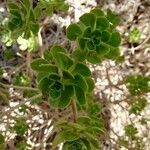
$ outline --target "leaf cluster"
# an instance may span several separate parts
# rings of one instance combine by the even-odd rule
[[[2,30],[2,34],[0,34],[2,42],[6,44],[6,46],[10,46],[17,40],[18,45],[19,43],[19,48],[22,50],[34,51],[35,50],[38,48],[38,44],[37,35],[39,31],[40,26],[39,25],[39,21],[41,17],[46,16],[51,16],[55,10],[66,11],[68,10],[68,6],[65,2],[64,0],[40,0],[34,4],[29,0],[21,0],[17,1],[9,0],[8,5],[9,16],[8,17],[1,26]]]
[[[92,91],[94,87],[94,82],[91,77],[91,73],[88,67],[84,64],[80,62],[77,62],[72,58],[68,55],[65,49],[59,46],[53,46],[50,51],[45,53],[45,57],[43,58],[37,59],[33,61],[31,65],[32,69],[38,72],[37,78],[38,86],[41,90],[44,96],[47,97],[51,106],[56,107],[64,108],[68,106],[73,98],[77,99],[77,104],[82,105],[86,103],[86,94]]]
[[[127,136],[133,140],[136,138],[136,135],[138,132],[137,128],[135,127],[131,124],[130,124],[126,126],[125,127],[125,132]]]
[[[12,30],[12,35],[18,37],[22,35],[24,32],[23,37],[27,39],[30,38],[31,34],[35,35],[36,36],[39,30],[38,18],[39,19],[42,15],[47,16],[47,15],[51,16],[54,10],[60,10],[64,11],[68,10],[68,5],[64,3],[64,0],[39,0],[36,5],[34,8],[34,6],[30,0],[18,0],[20,1],[13,3],[15,2],[11,1],[8,4],[9,13],[8,24],[7,22],[8,28],[11,32]]]
[[[16,130],[17,135],[22,136],[23,136],[28,129],[29,128],[27,123],[25,119],[26,118],[21,117],[19,118],[17,118],[16,121],[14,128],[15,132]]]
[[[90,13],[86,13],[79,18],[79,22],[71,24],[67,29],[67,36],[69,40],[73,41],[77,41],[78,45],[78,47],[74,54],[75,59],[82,61],[86,59],[90,62],[93,63],[98,63],[104,60],[105,59],[117,59],[120,55],[119,44],[120,46],[121,41],[121,37],[119,33],[116,29],[117,24],[118,26],[119,21],[118,17],[110,10],[107,10],[107,14],[105,14],[102,10],[95,8],[97,9],[92,9]]]
[[[64,143],[63,148],[63,150],[69,150],[73,149],[82,150],[95,150],[99,149],[99,144],[98,135],[100,135],[100,133],[104,132],[104,128],[101,126],[101,122],[98,118],[83,116],[80,117],[79,116],[76,123],[65,122],[60,122],[56,125],[60,130],[60,131],[56,136],[53,142],[53,148],[54,148],[59,144],[63,142]]]
[[[146,107],[148,103],[146,98],[141,98],[139,99],[138,99],[134,102],[133,102],[129,111],[129,113],[133,113],[137,115],[138,114]]]
[[[149,92],[150,90],[150,86],[149,81],[150,83],[150,77],[139,75],[135,75],[137,76],[130,75],[132,76],[128,76],[127,81],[126,79],[127,86],[131,95],[139,95],[143,93]]]

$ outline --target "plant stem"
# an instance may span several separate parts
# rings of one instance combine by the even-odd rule
[[[39,95],[36,95],[25,100],[20,102],[19,104],[11,108],[6,111],[2,111],[4,112],[0,114],[0,118],[4,115],[8,115],[9,114],[10,115],[13,110],[14,112],[14,110],[19,108],[19,107],[27,102],[29,102],[41,97],[42,97],[42,94],[37,94]]]
[[[30,87],[17,86],[11,85],[0,83],[1,86],[7,88],[12,88],[22,90],[28,90],[35,91],[39,92],[39,89]]]
[[[73,121],[76,122],[77,118],[77,109],[75,100],[72,100],[71,104],[73,113]]]
[[[28,50],[27,53],[27,57],[26,61],[27,65],[27,74],[30,75],[28,76],[32,78],[33,76],[32,70],[30,65],[32,60],[31,55],[31,54]]]

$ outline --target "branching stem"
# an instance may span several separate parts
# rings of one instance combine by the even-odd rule
[[[72,100],[71,104],[73,113],[73,121],[76,122],[77,118],[77,108],[75,100]]]
[[[30,87],[17,86],[13,85],[4,84],[0,82],[0,86],[4,87],[5,88],[12,88],[22,90],[28,90],[35,91],[39,92],[39,89]]]

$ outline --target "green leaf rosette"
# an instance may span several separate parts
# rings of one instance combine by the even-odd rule
[[[38,84],[38,86],[42,92],[44,96],[48,97],[49,102],[51,106],[55,107],[64,108],[68,106],[73,98],[75,98],[76,99],[78,104],[83,106],[86,102],[86,94],[91,92],[93,90],[94,86],[94,82],[91,77],[91,73],[88,67],[84,64],[83,63],[74,61],[67,53],[65,49],[59,46],[53,46],[50,51],[50,52],[46,51],[44,58],[37,59],[33,61],[31,65],[32,69],[38,72],[37,78]]]
[[[78,43],[78,49],[74,52],[73,57],[78,60],[80,61],[84,61],[84,59],[81,59],[83,55],[89,62],[94,63],[98,63],[107,58],[108,59],[118,59],[116,58],[120,56],[119,46],[121,42],[121,38],[119,33],[115,28],[119,21],[118,17],[115,15],[109,10],[108,10],[106,15],[103,11],[99,9],[95,9],[88,13],[87,13],[81,16],[78,23],[74,23],[70,25],[67,29],[67,36],[69,40],[74,41],[76,40]]]

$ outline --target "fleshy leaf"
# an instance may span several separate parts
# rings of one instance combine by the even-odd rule
[[[109,47],[108,47],[104,45],[100,44],[100,45],[96,47],[96,51],[99,56],[103,56],[109,52]]]
[[[92,92],[95,86],[94,81],[92,78],[88,77],[87,79],[86,77],[86,81],[88,86],[88,92]]]
[[[86,82],[82,75],[78,74],[77,73],[74,77],[74,80],[72,82],[74,85],[79,87],[85,91],[85,93],[88,89],[87,83]]]
[[[82,49],[80,50],[84,50],[85,46],[86,46],[86,42],[87,40],[83,38],[79,38],[78,40],[80,48]]]
[[[62,93],[61,92],[61,97],[60,98],[56,100],[57,99],[53,99],[49,98],[49,102],[51,106],[56,107],[62,108],[63,109],[69,105],[71,101],[71,97],[73,96],[74,92],[74,90],[72,86],[68,85],[69,86],[65,86],[64,88],[65,89],[61,91]]]
[[[37,71],[41,71],[40,66],[42,64],[48,64],[48,62],[44,59],[40,58],[35,60],[31,63],[31,67],[32,69]]]
[[[82,50],[78,49],[76,49],[73,53],[73,57],[75,61],[79,61],[82,62],[86,59],[87,51]]]
[[[91,123],[91,118],[90,118],[86,116],[80,116],[82,117],[78,117],[77,122],[79,124],[85,126],[89,126]]]
[[[121,37],[119,33],[120,32],[113,32],[109,40],[109,44],[115,47],[118,47],[120,45],[121,41]]]
[[[89,51],[90,50],[94,50],[95,48],[94,42],[92,41],[88,41],[86,44],[86,45]]]
[[[85,104],[86,102],[85,93],[81,88],[76,86],[75,88],[75,92],[77,100],[77,102],[81,105]]]
[[[44,59],[48,61],[49,62],[53,59],[52,55],[48,49],[47,48],[44,52]]]
[[[53,46],[50,51],[50,52],[54,58],[57,57],[57,53],[61,52],[66,54],[66,50],[62,47],[57,45],[55,46]]]
[[[91,27],[87,27],[84,32],[83,35],[84,37],[89,38],[92,36],[92,32]]]
[[[56,65],[48,64],[43,64],[39,65],[39,70],[36,71],[48,72],[53,73],[58,73],[58,67],[57,69]]]
[[[68,29],[67,27],[67,33],[66,33],[69,40],[73,41],[77,39],[76,38],[82,34],[82,32],[80,28],[77,24],[74,23],[74,24],[69,25]]]
[[[90,26],[93,30],[95,23],[95,19],[96,21],[95,15],[90,13],[86,13],[79,18],[82,23],[86,26]]]
[[[104,43],[105,42],[109,41],[110,37],[110,33],[107,31],[103,31],[101,35],[101,39]]]
[[[53,83],[53,81],[47,78],[43,78],[45,79],[41,79],[38,85],[38,87],[42,92],[44,95],[49,96],[49,91],[48,87]]]
[[[73,141],[79,138],[77,134],[75,134],[77,133],[69,130],[63,130],[58,133],[57,134],[54,139],[54,140],[52,144],[52,148],[56,148],[59,144],[64,142],[67,141]]]
[[[90,11],[92,12],[89,13],[92,13],[96,15],[98,17],[104,16],[104,12],[101,10],[97,8],[94,9]]]
[[[120,56],[120,52],[119,48],[111,48],[107,54],[105,56],[106,58],[111,59],[115,59],[119,57]]]
[[[73,64],[73,60],[65,54],[63,53],[59,53],[57,54],[58,58],[55,58],[56,62],[57,65],[61,68],[65,70],[68,70]]]
[[[109,21],[104,17],[98,17],[96,21],[96,28],[102,30],[100,31],[107,29],[109,26]]]
[[[55,82],[49,86],[49,92],[48,90],[50,98],[56,100],[61,97],[61,91],[63,87],[62,84],[57,81]]]
[[[102,62],[101,61],[101,59],[100,59],[95,51],[90,51],[89,53],[88,51],[87,59],[89,62],[94,64]]]
[[[43,79],[49,76],[50,74],[50,72],[39,72],[37,76],[37,80],[38,82]]]
[[[90,76],[91,75],[91,71],[89,69],[85,64],[81,63],[77,63],[75,66],[73,71],[71,72],[74,74],[81,74],[83,76]]]
[[[114,26],[118,25],[120,21],[119,17],[117,17],[109,8],[107,11],[107,18],[113,25]]]

